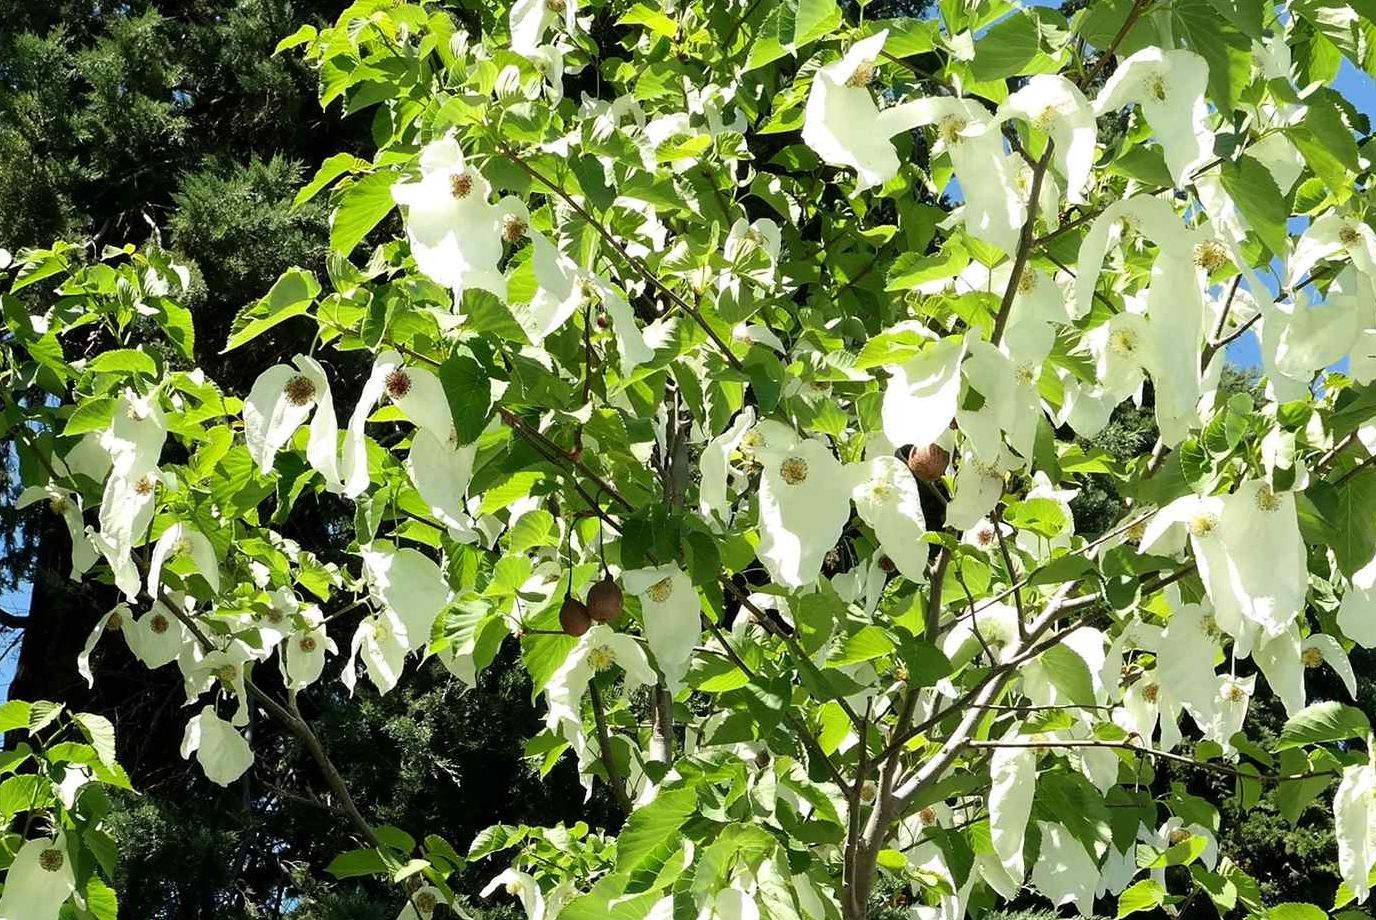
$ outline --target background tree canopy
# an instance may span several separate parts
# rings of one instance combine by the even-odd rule
[[[371,114],[347,117],[337,105],[321,111],[316,74],[291,54],[273,54],[278,41],[304,23],[331,24],[344,3],[272,1],[117,4],[10,0],[0,38],[0,245],[12,251],[66,237],[99,248],[131,242],[165,248],[193,268],[190,306],[197,330],[196,363],[228,387],[246,391],[267,356],[305,350],[285,327],[228,356],[219,353],[234,316],[293,265],[326,273],[327,207],[321,199],[293,206],[295,195],[328,155],[372,151]],[[119,728],[120,755],[142,795],[121,797],[113,820],[125,847],[118,880],[122,915],[143,918],[391,918],[396,904],[383,885],[320,886],[323,867],[342,849],[348,828],[330,806],[298,791],[323,788],[321,778],[293,739],[266,723],[253,726],[255,747],[279,750],[276,776],[258,776],[222,790],[177,754],[184,714],[177,712],[178,676],[134,667],[125,649],[106,643],[95,657],[96,689],[88,690],[74,666],[82,641],[116,596],[110,585],[74,584],[66,578],[67,535],[48,516],[5,509],[6,581],[33,586],[31,616],[3,621],[22,636],[11,697],[55,700],[106,714]],[[451,839],[467,840],[490,824],[534,822],[616,828],[622,817],[602,785],[587,800],[568,759],[541,776],[540,753],[523,745],[542,726],[524,670],[497,666],[485,670],[476,689],[463,690],[433,661],[390,695],[346,703],[341,689],[318,697],[317,729],[367,813],[418,836],[440,826]],[[1337,881],[1331,822],[1322,802],[1295,816],[1269,790],[1257,800],[1226,805],[1229,848],[1277,901],[1325,901]],[[1150,451],[1158,433],[1148,406],[1118,408],[1109,427],[1086,444],[1126,461]],[[292,518],[289,535],[325,559],[339,557],[336,535],[353,509],[325,502],[310,514]],[[1095,536],[1121,516],[1122,503],[1109,477],[1092,477],[1073,505],[1080,534]],[[1356,650],[1352,661],[1362,679],[1357,706],[1376,719],[1372,657]],[[926,3],[878,0],[866,8],[872,18],[922,15]],[[336,386],[355,394],[368,368],[345,363]],[[444,4],[458,22],[479,23],[484,3]],[[1189,782],[1198,793],[1210,785],[1192,774],[1161,769],[1154,783]],[[1276,705],[1261,716],[1261,727],[1277,734],[1285,715]],[[486,875],[463,879],[461,890],[474,896]],[[1224,390],[1243,391],[1255,383],[1241,373]],[[1228,784],[1215,782],[1213,799],[1228,799]],[[1315,693],[1338,695],[1335,681]]]

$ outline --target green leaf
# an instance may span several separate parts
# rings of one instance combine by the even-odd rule
[[[1275,905],[1267,911],[1268,920],[1327,920],[1327,912],[1311,904],[1290,902]]]
[[[279,41],[274,50],[274,55],[298,46],[314,41],[318,33],[317,28],[309,23],[299,27],[296,31]]]
[[[293,267],[282,274],[274,284],[265,297],[241,311],[232,324],[230,337],[221,353],[233,350],[247,343],[271,328],[290,318],[306,313],[320,292],[320,285],[313,273],[304,269]]]
[[[827,658],[826,668],[838,668],[860,663],[884,656],[894,651],[895,645],[883,628],[871,624],[863,627],[854,633],[844,638]]]
[[[380,172],[371,174],[353,183],[345,191],[333,216],[330,235],[331,249],[342,254],[349,254],[395,206],[391,190],[398,177],[390,172]]]
[[[1154,909],[1164,904],[1166,893],[1165,889],[1160,883],[1150,879],[1144,879],[1125,889],[1119,897],[1117,917],[1122,918],[1137,912]]]
[[[634,812],[627,821],[617,840],[617,873],[631,874],[668,840],[678,840],[682,835],[683,824],[696,812],[698,800],[697,789],[693,786],[686,786],[660,792],[654,801]]]
[[[798,0],[797,9],[794,20],[793,45],[800,47],[829,35],[841,26],[842,14],[836,0]]]
[[[499,484],[489,488],[483,494],[479,514],[489,514],[507,507],[514,502],[529,495],[535,484],[545,478],[545,473],[528,470],[514,473]]]
[[[326,866],[326,871],[338,879],[385,874],[389,872],[387,865],[379,851],[372,848],[347,851],[338,855]]]
[[[0,784],[0,818],[7,822],[20,813],[46,807],[53,799],[50,782],[46,776],[35,774],[25,774],[10,777]]]
[[[88,363],[88,369],[98,373],[139,374],[152,378],[157,376],[158,371],[157,364],[153,357],[136,349],[114,349],[102,353]]]
[[[86,901],[87,911],[98,920],[117,920],[118,914],[118,899],[115,891],[99,878],[92,876],[87,882],[84,894]]]
[[[975,79],[980,82],[999,80],[1022,73],[1039,52],[1039,32],[1036,22],[1028,15],[1018,12],[1000,21],[975,43],[975,53],[972,68]]]
[[[1336,488],[1324,483],[1317,483],[1305,492],[1322,518],[1337,565],[1343,574],[1350,576],[1369,562],[1376,553],[1376,475],[1370,471],[1363,471]]]
[[[83,400],[69,418],[61,433],[65,437],[80,435],[95,431],[101,431],[110,427],[117,401],[111,397],[98,397]]]
[[[1028,581],[1030,586],[1058,584],[1075,580],[1094,570],[1094,563],[1079,553],[1068,553],[1055,559],[1033,572]]]
[[[1222,168],[1221,179],[1225,189],[1236,203],[1253,230],[1272,253],[1283,254],[1287,251],[1289,238],[1286,225],[1289,217],[1289,208],[1269,170],[1258,161],[1249,156],[1244,156],[1234,162],[1225,162]]]
[[[75,714],[74,718],[96,751],[101,761],[107,765],[115,763],[115,731],[111,722],[103,716],[85,712]]]
[[[1065,645],[1055,645],[1041,654],[1040,660],[1053,684],[1074,704],[1093,705],[1095,700],[1092,676],[1087,665],[1081,656]]]
[[[13,700],[0,705],[0,733],[6,733],[19,728],[27,729],[29,724],[31,704],[25,701]]]
[[[1231,112],[1236,108],[1240,97],[1250,80],[1252,64],[1251,41],[1226,21],[1221,19],[1209,0],[1176,0],[1174,7],[1175,15],[1191,48],[1209,63],[1208,95],[1221,112]]]
[[[44,700],[32,702],[29,717],[29,732],[35,733],[50,725],[61,713],[65,708],[63,704]]]
[[[526,828],[503,825],[493,825],[478,833],[473,840],[468,851],[468,861],[475,861],[518,844],[527,838],[528,832]]]
[[[555,520],[552,514],[546,510],[537,508],[523,514],[510,529],[508,536],[509,551],[513,553],[524,553],[534,548],[549,545],[557,532]]]
[[[911,252],[902,253],[893,262],[887,275],[885,290],[890,292],[910,290],[934,280],[941,280],[959,275],[969,263],[970,257],[963,247],[951,244],[935,255],[926,256]]]
[[[322,164],[310,182],[298,191],[293,202],[293,207],[299,207],[313,198],[326,187],[343,175],[370,171],[374,166],[368,161],[348,153],[339,153],[327,158]],[[307,26],[302,28],[312,28]]]
[[[617,20],[617,25],[644,25],[652,31],[667,38],[672,38],[677,34],[678,28],[677,24],[673,19],[662,12],[643,3],[638,3],[633,6]]]
[[[438,375],[447,398],[460,444],[470,444],[481,435],[488,422],[491,405],[491,382],[487,374],[476,360],[466,355],[456,353],[450,356],[438,369]]]
[[[1333,701],[1326,701],[1310,705],[1286,721],[1275,750],[1281,751],[1307,744],[1323,743],[1365,737],[1370,733],[1371,727],[1368,718],[1361,710]]]
[[[1211,6],[1234,26],[1247,36],[1258,40],[1263,37],[1264,0],[1209,0]]]

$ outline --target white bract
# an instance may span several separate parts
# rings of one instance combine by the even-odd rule
[[[188,721],[181,747],[182,758],[188,758],[194,753],[207,779],[221,786],[227,786],[241,777],[254,763],[254,754],[247,742],[232,724],[219,718],[213,706],[204,706],[200,713]]]
[[[76,887],[71,858],[62,835],[55,838],[42,837],[29,840],[23,843],[6,872],[4,890],[0,897],[0,920],[56,920],[63,904],[75,893]]]
[[[520,201],[510,197],[491,203],[491,186],[481,172],[467,162],[456,138],[450,135],[425,145],[419,159],[421,175],[418,181],[399,182],[391,188],[395,201],[405,209],[406,227],[413,257],[421,271],[437,283],[454,290],[458,294],[473,288],[488,291],[505,301],[508,284],[498,265],[503,253],[503,241],[514,221],[527,226],[529,217]]]
[[[1094,101],[1095,116],[1130,105],[1139,106],[1162,148],[1168,168],[1177,187],[1187,185],[1194,171],[1207,164],[1213,155],[1214,136],[1208,125],[1208,111],[1205,99],[1209,70],[1206,60],[1193,52],[1182,49],[1166,50],[1156,47],[1146,47],[1124,59],[1109,78]]]

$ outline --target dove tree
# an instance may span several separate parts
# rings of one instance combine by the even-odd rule
[[[328,29],[305,26],[280,43],[319,73],[322,102],[372,120],[376,154],[332,156],[297,199],[328,195],[333,215],[326,278],[294,268],[236,319],[226,351],[288,323],[311,347],[275,356],[245,395],[225,391],[196,368],[180,268],[163,252],[22,250],[6,269],[5,414],[29,501],[45,500],[73,534],[72,576],[109,581],[124,598],[87,642],[82,673],[101,643],[125,641],[143,665],[181,670],[188,718],[183,753],[222,785],[254,769],[253,720],[275,720],[313,756],[348,835],[331,873],[393,880],[402,918],[471,910],[454,885],[473,871],[492,879],[479,898],[513,897],[530,918],[866,918],[881,878],[915,920],[978,916],[1004,901],[1032,895],[1069,910],[1282,916],[1220,844],[1218,788],[1245,805],[1273,786],[1286,816],[1331,803],[1343,882],[1328,909],[1366,902],[1376,856],[1376,764],[1349,657],[1376,642],[1376,378],[1370,351],[1376,324],[1366,118],[1330,86],[1341,67],[1370,68],[1376,29],[1360,5],[1245,0],[1113,0],[1066,15],[996,0],[942,1],[931,18],[876,19],[835,1],[638,3],[529,0],[454,16],[441,5],[359,0]],[[534,770],[574,761],[589,792],[605,787],[626,816],[620,827],[497,825],[468,842],[387,827],[361,811],[298,703],[301,696],[387,694],[429,657],[468,687],[512,648],[548,715],[527,748]],[[1082,446],[1127,403],[1153,408],[1161,436],[1153,451],[1125,462]],[[354,512],[339,541],[345,564],[322,561],[289,537],[293,513],[316,502]],[[1096,478],[1125,496],[1119,521],[1098,534],[1076,529],[1073,496]],[[1257,394],[1218,395],[1229,345],[1246,337],[1262,351]],[[23,916],[48,918],[93,884],[84,862]],[[1248,710],[1265,698],[1285,707],[1285,730],[1267,743],[1249,731]],[[34,828],[11,840],[15,880],[38,878],[33,865]],[[1323,914],[1315,905],[1285,905],[1284,917]]]

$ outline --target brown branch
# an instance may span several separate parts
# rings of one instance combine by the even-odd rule
[[[990,341],[996,346],[1000,343],[1021,279],[1035,242],[1035,228],[1039,207],[1041,187],[1053,153],[1053,144],[1049,141],[1041,159],[1033,170],[1026,219],[1022,228],[1012,268],[995,322]]]
[[[967,747],[983,749],[1012,748],[1105,748],[1126,750],[1195,768],[1235,777],[1277,784],[1311,778],[1340,775],[1340,771],[1328,770],[1309,771],[1295,774],[1272,775],[1242,770],[1229,764],[1195,760],[1187,756],[1152,748],[1128,741],[1083,740],[1021,741],[971,741]]]
[[[633,805],[629,797],[617,766],[612,750],[610,733],[607,722],[603,700],[595,679],[589,681],[588,686],[602,761],[608,775],[608,784],[617,803],[624,814],[630,815],[633,810]]]
[[[1117,49],[1149,5],[1150,0],[1135,0],[1120,28],[1111,41],[1109,45],[1105,48],[1089,71],[1085,75],[1082,86],[1090,86],[1099,73],[1112,60]]]

